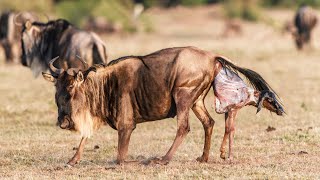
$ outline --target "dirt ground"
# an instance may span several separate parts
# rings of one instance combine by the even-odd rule
[[[280,26],[286,20],[292,18],[293,12],[286,10],[264,10],[264,17],[274,23],[254,23],[242,22],[242,35],[221,36],[225,25],[220,7],[214,6],[189,9],[180,7],[168,10],[154,9],[147,11],[153,21],[154,32],[129,35],[105,35],[105,39],[111,59],[128,55],[143,55],[167,47],[191,45],[229,57],[237,64],[258,71],[276,91],[284,103],[288,115],[280,117],[265,110],[256,115],[256,108],[246,107],[241,110],[236,121],[236,128],[234,150],[235,159],[231,164],[219,158],[219,149],[224,131],[224,117],[215,113],[213,107],[213,95],[212,90],[205,101],[210,113],[216,122],[212,139],[209,163],[198,163],[195,159],[201,155],[204,141],[204,133],[201,123],[191,111],[190,115],[191,131],[178,150],[170,164],[165,166],[156,165],[148,166],[137,164],[130,164],[122,166],[115,166],[117,144],[117,132],[106,126],[102,128],[88,141],[82,161],[73,168],[65,168],[64,165],[75,152],[73,148],[78,146],[81,137],[77,134],[62,130],[55,126],[57,115],[57,110],[54,100],[54,88],[52,84],[45,81],[41,77],[34,79],[30,70],[20,65],[5,65],[2,54],[0,61],[0,162],[0,179],[77,179],[81,178],[92,179],[218,179],[226,178],[237,179],[320,179],[320,123],[319,119],[320,111],[320,62],[320,29],[319,25],[314,33],[313,47],[301,52],[296,50],[290,35],[281,33]],[[132,136],[129,148],[129,160],[143,160],[164,155],[171,145],[176,134],[176,119],[166,119],[166,120],[138,125]],[[275,127],[274,131],[267,131],[268,126]]]

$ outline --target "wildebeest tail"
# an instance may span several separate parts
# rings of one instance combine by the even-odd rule
[[[229,61],[224,57],[220,56],[218,56],[214,59],[217,60],[220,64],[221,62],[222,67],[227,69],[238,74],[238,72],[239,72],[245,76],[254,89],[260,91],[260,92],[265,91],[270,91],[277,95],[278,96],[268,83],[256,72],[252,70],[245,68],[244,68],[237,66]]]
[[[94,40],[92,52],[93,64],[96,64],[107,63],[107,55],[106,48],[104,43],[96,34],[92,33]]]

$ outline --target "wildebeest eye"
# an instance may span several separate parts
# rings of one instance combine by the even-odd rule
[[[67,90],[71,90],[74,86],[75,85],[69,85],[67,88]]]
[[[71,99],[71,95],[68,94],[67,96],[66,94],[65,101],[69,101]]]

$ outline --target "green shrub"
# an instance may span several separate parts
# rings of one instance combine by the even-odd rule
[[[51,11],[52,4],[53,4],[51,0],[33,0],[32,2],[26,3],[26,0],[0,0],[0,9],[1,11],[5,10],[9,10],[22,11],[30,11],[41,12],[45,12],[47,13]]]
[[[294,7],[298,6],[302,4],[305,4],[313,6],[320,6],[320,0],[261,0],[261,4],[264,6],[270,7],[275,6],[290,7]]]
[[[79,27],[82,26],[87,17],[92,16],[102,16],[111,22],[120,23],[124,29],[124,31],[132,32],[136,31],[135,25],[132,19],[132,12],[133,4],[131,0],[79,0],[77,1],[63,1],[57,4],[56,9],[59,17],[65,18],[71,22]]]
[[[226,14],[229,18],[239,18],[250,21],[257,21],[259,18],[259,11],[258,4],[256,0],[235,0],[237,1],[231,0],[225,0],[224,3],[224,7]]]
[[[208,0],[181,0],[181,5],[189,6],[200,5],[207,4],[208,2]]]

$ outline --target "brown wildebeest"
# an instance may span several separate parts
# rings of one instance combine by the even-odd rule
[[[56,56],[60,56],[59,60],[56,64],[57,67],[66,69],[72,67],[76,67],[83,70],[84,66],[76,58],[77,55],[87,60],[88,65],[103,63],[107,61],[107,54],[104,42],[94,33],[81,30],[75,27],[67,21],[62,19],[58,19],[46,23],[36,22],[30,23],[28,20],[24,25],[22,32],[21,44],[22,48],[22,55],[21,62],[23,65],[31,68],[36,78],[41,71],[46,71],[49,67],[49,61]]]
[[[152,163],[166,164],[171,160],[176,150],[190,130],[188,117],[191,108],[203,125],[205,136],[203,155],[196,160],[207,163],[209,154],[212,131],[215,122],[210,116],[204,104],[204,100],[216,77],[223,67],[231,72],[238,71],[246,76],[253,85],[255,98],[245,103],[261,108],[263,103],[264,107],[282,116],[283,111],[272,90],[262,77],[253,71],[236,66],[224,58],[215,54],[192,47],[177,47],[164,49],[145,56],[128,56],[111,61],[107,66],[101,65],[95,65],[84,71],[74,69],[58,69],[53,66],[54,59],[49,63],[53,74],[43,73],[43,77],[47,80],[55,83],[56,91],[55,97],[58,108],[58,125],[63,129],[73,130],[81,133],[82,139],[75,155],[67,164],[72,166],[79,162],[86,140],[92,134],[94,129],[98,129],[102,124],[107,123],[114,129],[118,131],[118,150],[117,163],[123,163],[127,154],[131,134],[138,123],[159,120],[171,117],[177,116],[177,131],[175,139],[167,154],[160,159],[153,159]],[[234,110],[232,106],[227,106],[227,111]],[[268,98],[263,92],[267,92]],[[224,92],[219,90],[220,95]],[[229,118],[234,115],[228,114]]]
[[[304,5],[298,9],[298,10],[295,16],[294,22],[295,24],[296,30],[293,34],[295,39],[296,45],[299,50],[303,48],[304,44],[309,43],[311,38],[311,32],[314,28],[317,23],[317,17],[316,13],[311,7]]]
[[[0,16],[0,44],[3,48],[5,53],[6,61],[7,63],[15,61],[13,60],[20,57],[22,51],[13,51],[18,48],[13,48],[15,47],[19,47],[18,49],[20,50],[20,43],[22,26],[20,25],[28,20],[32,22],[38,19],[37,16],[31,13],[27,12],[22,12],[18,13],[11,11],[4,11]]]

